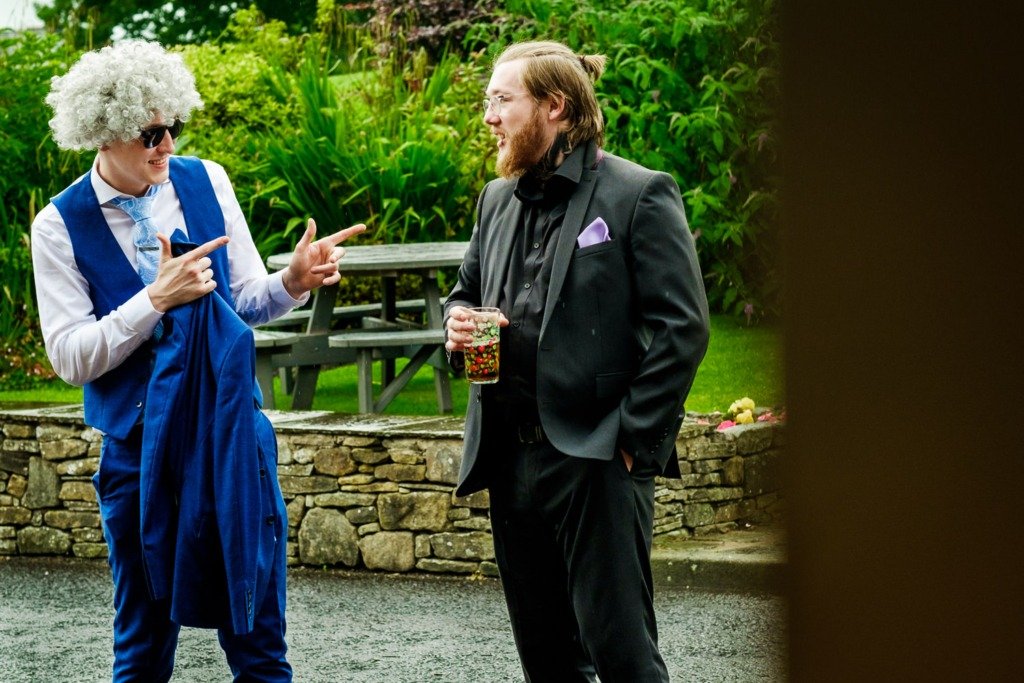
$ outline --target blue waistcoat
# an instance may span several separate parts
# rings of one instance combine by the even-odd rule
[[[121,250],[104,218],[90,179],[91,170],[84,178],[66,189],[52,201],[63,219],[69,234],[77,266],[89,285],[89,295],[93,305],[93,315],[99,320],[132,297],[145,285]],[[150,344],[143,344],[124,363],[84,386],[84,415],[86,423],[107,434],[124,439],[140,418],[144,404],[152,351]],[[194,157],[170,157],[170,178],[180,201],[190,240],[200,244],[225,234],[223,214],[208,175],[201,161]],[[230,291],[230,274],[226,249],[220,248],[211,253],[212,267],[217,276],[217,292],[233,307]]]

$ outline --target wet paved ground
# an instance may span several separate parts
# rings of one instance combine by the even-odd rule
[[[288,634],[290,659],[298,683],[417,683],[424,680],[451,683],[522,681],[499,584],[493,580],[415,578],[297,569],[289,572]],[[105,563],[70,560],[14,558],[0,560],[0,683],[37,683],[109,680],[112,607],[109,574]],[[674,681],[712,682],[784,681],[785,615],[782,597],[678,590],[661,587],[657,596],[661,648]],[[231,680],[213,631],[183,629],[173,681],[192,683]]]

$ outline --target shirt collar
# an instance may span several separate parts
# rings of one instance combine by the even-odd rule
[[[569,153],[549,179],[542,184],[528,172],[519,178],[516,185],[515,196],[524,203],[538,203],[545,199],[549,200],[560,197],[568,196],[580,182],[587,150],[592,143],[587,143]]]
[[[103,179],[98,171],[99,159],[98,154],[93,163],[90,175],[90,180],[93,189],[101,206],[106,204],[116,197],[128,197],[130,196],[114,188]],[[163,184],[170,182],[169,178]]]

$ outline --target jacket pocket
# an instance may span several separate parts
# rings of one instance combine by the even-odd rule
[[[618,243],[614,240],[604,241],[599,243],[576,249],[576,257],[581,258],[598,254],[612,250],[618,249]]]

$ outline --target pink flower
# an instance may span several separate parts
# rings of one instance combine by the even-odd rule
[[[757,421],[775,424],[776,423],[784,422],[786,418],[786,413],[784,409],[778,414],[773,413],[771,410],[767,410],[757,418]]]
[[[716,427],[716,431],[724,431],[729,428],[736,426],[735,422],[731,420],[724,420]]]

